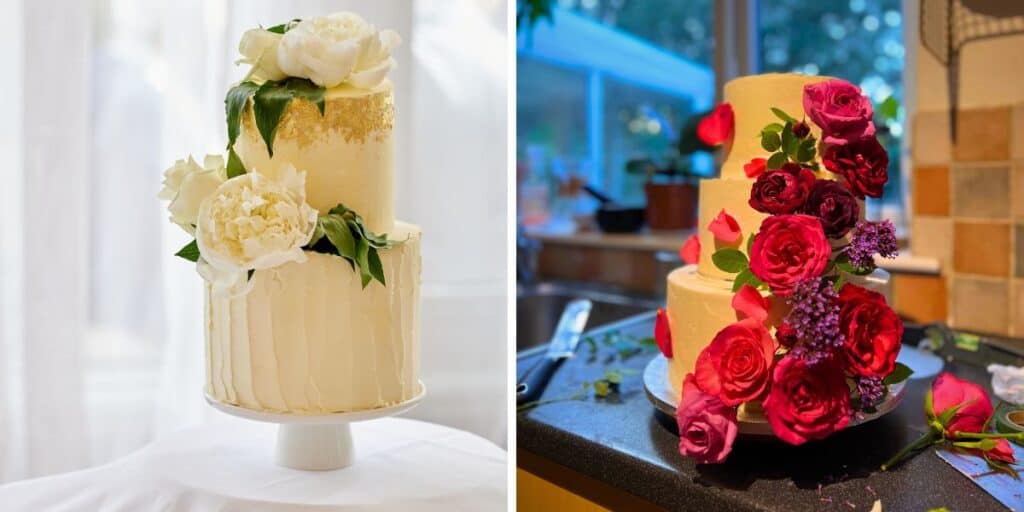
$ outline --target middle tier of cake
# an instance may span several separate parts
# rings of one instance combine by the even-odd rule
[[[732,306],[732,281],[708,278],[699,273],[696,265],[689,265],[677,269],[669,274],[667,290],[667,309],[672,337],[672,357],[669,361],[668,379],[675,390],[680,393],[684,375],[693,372],[698,355],[712,340],[720,330],[740,319]],[[891,304],[889,273],[879,269],[866,276],[849,276],[849,282],[883,294]],[[789,310],[783,299],[773,297],[770,302],[768,325],[774,329]],[[768,291],[762,291],[763,295],[768,296]]]
[[[219,401],[259,411],[314,414],[364,410],[396,404],[411,399],[419,393],[418,329],[420,274],[420,228],[398,221],[389,237],[404,243],[379,252],[387,285],[374,281],[363,289],[359,272],[341,257],[307,251],[307,262],[287,263],[276,268],[256,271],[252,277],[252,288],[247,294],[231,298],[215,296],[206,290],[207,393]]]

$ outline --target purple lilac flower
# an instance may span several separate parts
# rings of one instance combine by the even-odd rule
[[[835,350],[842,347],[845,340],[839,328],[839,314],[838,295],[829,282],[821,278],[812,278],[797,283],[786,302],[792,307],[784,321],[794,332],[799,342],[792,347],[791,352],[794,356],[802,358],[812,365],[829,358]]]
[[[859,393],[861,397],[861,408],[868,408],[873,407],[881,401],[885,391],[885,387],[881,378],[875,377],[860,377],[857,383]]]
[[[857,224],[849,245],[844,250],[853,266],[860,268],[874,268],[874,254],[887,258],[894,258],[898,252],[895,228],[890,220],[877,222],[861,221]]]

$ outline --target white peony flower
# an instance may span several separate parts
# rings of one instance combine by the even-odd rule
[[[249,30],[244,33],[239,44],[239,51],[243,58],[236,62],[252,65],[252,73],[257,77],[264,80],[279,80],[289,76],[278,66],[278,48],[282,35],[259,28]]]
[[[169,200],[168,210],[171,215],[170,220],[190,234],[194,234],[200,204],[207,197],[226,179],[224,160],[220,155],[206,155],[202,168],[191,158],[179,160],[164,172],[163,188],[158,195],[159,199]]]
[[[275,267],[290,261],[301,262],[307,259],[302,249],[311,239],[317,222],[318,212],[305,202],[305,173],[288,166],[279,173],[277,181],[253,171],[226,181],[200,205],[195,234],[201,258],[198,270],[213,287],[215,293],[235,294],[243,290],[248,271]]]
[[[391,30],[379,31],[356,14],[344,12],[303,20],[283,35],[278,50],[278,63],[281,70],[291,76],[308,78],[318,85],[328,88],[347,83],[355,87],[368,89],[378,85],[395,65],[394,59],[390,57],[390,50],[399,45],[401,40],[397,33]]]

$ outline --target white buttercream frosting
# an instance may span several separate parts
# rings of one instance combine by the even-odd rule
[[[380,252],[387,286],[373,282],[363,290],[359,276],[346,261],[337,256],[307,252],[307,261],[256,271],[252,278],[252,288],[247,294],[233,298],[216,296],[206,291],[207,392],[217,400],[256,410],[302,414],[317,414],[377,408],[409,400],[419,392],[419,340],[420,228],[398,221],[389,237],[406,242]]]

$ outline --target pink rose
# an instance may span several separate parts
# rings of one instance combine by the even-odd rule
[[[795,284],[806,279],[818,277],[824,272],[832,249],[817,218],[801,214],[771,216],[763,220],[760,229],[753,242],[750,253],[750,270],[756,277],[769,286],[775,295],[785,297],[790,295]]]
[[[933,381],[931,389],[931,408],[937,417],[951,407],[961,406],[944,426],[948,437],[954,437],[955,432],[964,432],[979,433],[993,413],[993,409],[989,397],[983,387],[977,384],[959,379],[948,372],[944,372]]]
[[[713,234],[716,239],[729,244],[737,242],[742,234],[738,223],[735,218],[722,209],[719,213],[708,226],[708,230]]]
[[[782,358],[775,366],[770,392],[763,402],[766,417],[776,436],[789,444],[798,445],[812,439],[822,439],[848,426],[851,413],[849,400],[850,392],[843,370],[828,360],[809,367],[804,360],[790,355]]]
[[[682,455],[696,459],[700,463],[722,463],[730,452],[738,431],[735,408],[724,405],[718,398],[703,392],[696,386],[693,374],[688,374],[684,381],[682,394],[676,417],[680,437],[679,450]]]
[[[680,249],[679,254],[683,262],[687,264],[694,264],[698,262],[701,249],[700,241],[698,235],[691,235],[683,244]]]
[[[874,135],[875,127],[872,121],[873,111],[872,105],[857,86],[843,80],[833,79],[822,82],[805,85],[803,97],[804,110],[811,120],[821,128],[824,142],[828,144],[843,144]]]

